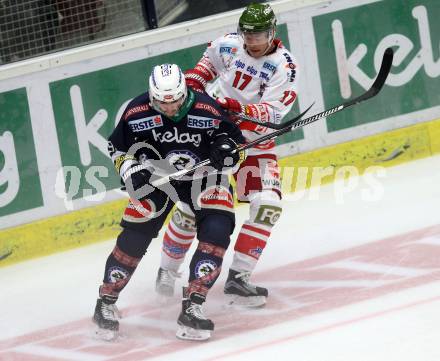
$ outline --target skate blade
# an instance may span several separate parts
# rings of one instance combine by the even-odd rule
[[[199,341],[203,341],[209,339],[211,336],[211,331],[209,330],[200,330],[181,325],[178,325],[178,328],[176,333],[176,337],[183,340]]]
[[[118,340],[119,333],[117,332],[119,331],[103,329],[98,327],[97,328],[95,331],[95,338],[102,341],[106,341],[108,342],[115,341],[117,338]]]
[[[264,296],[256,296],[244,297],[236,295],[225,294],[226,297],[227,295],[228,301],[228,305],[232,306],[236,306],[246,308],[260,308],[265,306],[267,298]]]

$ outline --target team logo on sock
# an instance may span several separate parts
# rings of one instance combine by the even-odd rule
[[[116,283],[129,277],[130,275],[128,271],[120,267],[115,266],[108,269],[108,281],[111,283]]]
[[[212,260],[206,259],[207,260],[202,260],[197,263],[195,269],[195,275],[197,279],[204,277],[213,272],[218,267],[216,263]]]
[[[191,231],[195,233],[196,231],[196,226],[195,217],[188,214],[184,212],[178,208],[176,208],[176,210],[173,215],[172,219],[174,223],[178,228],[187,232]]]
[[[264,250],[260,247],[257,247],[249,250],[249,254],[255,258],[257,258],[258,259],[261,255],[263,251]]]

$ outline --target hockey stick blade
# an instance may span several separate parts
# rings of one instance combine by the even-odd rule
[[[373,84],[367,92],[356,98],[351,101],[351,104],[344,106],[346,107],[360,102],[368,99],[378,94],[384,85],[390,71],[392,65],[394,54],[394,50],[390,47],[385,50],[381,65],[377,76]]]
[[[387,48],[384,53],[381,65],[377,76],[373,84],[366,92],[359,96],[355,98],[351,99],[346,102],[317,114],[311,117],[304,119],[296,124],[304,123],[302,126],[310,123],[322,118],[340,111],[348,107],[361,102],[369,99],[377,95],[384,85],[390,71],[391,67],[393,61],[394,53],[392,48]]]
[[[293,122],[293,124],[286,126],[274,132],[259,138],[237,149],[238,152],[255,146],[255,145],[293,130],[301,128],[320,119],[331,115],[353,105],[369,99],[377,95],[383,86],[390,71],[393,60],[394,53],[392,48],[387,48],[384,53],[380,69],[376,78],[371,87],[366,92],[359,96],[350,100],[305,119],[298,119]]]
[[[347,107],[358,103],[368,99],[376,95],[380,91],[384,84],[391,68],[392,63],[394,54],[392,48],[387,48],[384,53],[384,54],[379,72],[372,86],[364,93],[360,96],[350,100],[336,107],[327,110],[322,113],[327,113],[324,116],[330,115]],[[297,118],[287,122],[279,124],[276,124],[268,122],[261,122],[254,118],[238,113],[233,112],[232,114],[242,119],[262,126],[268,128],[278,130],[282,129],[294,123],[297,119]],[[315,120],[322,118],[323,116],[320,117]]]

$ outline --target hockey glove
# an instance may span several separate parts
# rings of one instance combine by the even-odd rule
[[[224,98],[217,98],[216,101],[221,107],[239,117],[240,115],[252,117],[255,121],[263,123],[265,122],[269,122],[276,117],[272,108],[268,105],[264,103],[250,104],[243,104],[236,100],[231,98],[226,97]],[[239,125],[242,130],[254,130],[259,126],[253,122],[244,122],[248,124]],[[237,124],[241,124],[234,119],[233,119]]]
[[[126,186],[127,186],[130,181],[131,188],[135,191],[147,184],[148,184],[152,174],[143,166],[141,165],[137,165],[132,167],[128,170],[125,173],[122,178]],[[130,186],[127,187],[130,188]]]
[[[231,112],[241,114],[245,114],[246,110],[244,105],[235,99],[229,98],[230,97],[227,97],[223,98],[217,98],[216,100],[219,105],[226,110],[230,111]]]
[[[200,70],[196,69],[190,69],[185,72],[185,75],[186,85],[192,89],[197,91],[201,91],[204,92],[207,84],[207,78]]]
[[[232,150],[236,149],[237,145],[234,140],[233,140],[226,135],[225,134],[221,134],[214,140],[211,143],[209,158],[212,166],[218,170],[221,170],[225,167],[232,167],[236,165],[240,160],[240,156],[239,152],[232,154]]]
[[[145,196],[149,195],[155,188],[162,191],[171,191],[166,185],[157,187],[152,185],[153,181],[158,179],[149,170],[145,169],[143,165],[139,165],[133,167],[128,171],[124,175],[123,179],[122,179],[125,183],[123,189],[124,191],[128,191],[130,195],[131,195],[140,200]],[[176,179],[171,178],[168,183],[172,188],[177,189],[182,186],[183,181]],[[137,191],[146,185],[149,185],[139,195]],[[130,194],[130,191],[134,191],[136,193]],[[140,170],[135,170],[138,166],[143,168],[137,168]]]

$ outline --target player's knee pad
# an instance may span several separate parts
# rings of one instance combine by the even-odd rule
[[[141,223],[146,222],[154,216],[157,211],[157,205],[153,199],[147,199],[140,201],[130,199],[130,200],[123,214],[123,220],[127,222],[137,223]]]
[[[230,236],[233,231],[234,226],[233,221],[230,217],[220,214],[210,214],[203,218],[200,222],[198,232],[198,239],[202,242],[209,243],[227,250],[230,242]]]
[[[162,251],[171,258],[175,260],[179,260],[184,258],[186,253],[190,247],[196,234],[196,229],[195,216],[190,207],[183,203],[179,203],[178,206],[174,212],[164,235]]]
[[[250,200],[250,215],[249,222],[261,225],[265,228],[272,228],[276,223],[280,217],[282,212],[282,203],[280,197],[276,192],[268,190],[259,193],[252,196]]]
[[[151,236],[139,231],[125,227],[119,235],[117,239],[117,247],[124,253],[131,257],[142,258],[151,242],[152,238]]]
[[[194,213],[191,208],[188,204],[182,202],[178,202],[177,206],[174,212],[170,222],[183,231],[187,232],[196,233],[196,226],[195,217]]]
[[[145,234],[150,239],[157,237],[158,234],[164,223],[168,213],[172,209],[173,204],[170,200],[164,196],[162,192],[153,192],[150,198],[139,201],[130,199],[122,217],[121,225],[125,228]]]

